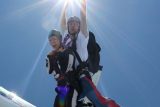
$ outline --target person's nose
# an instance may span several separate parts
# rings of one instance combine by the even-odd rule
[[[74,24],[70,25],[73,27],[74,27]]]
[[[72,23],[72,26],[75,26],[75,23]]]

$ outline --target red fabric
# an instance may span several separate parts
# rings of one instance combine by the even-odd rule
[[[96,95],[101,103],[104,105],[107,105],[107,107],[120,107],[115,101],[109,98],[109,99],[104,98],[97,89],[96,87],[91,80],[86,77],[84,78],[89,82],[93,89],[96,94]]]
[[[108,107],[120,107],[115,101],[111,99],[107,99],[108,101]]]
[[[93,89],[96,95],[99,100],[103,105],[107,105],[107,101],[100,93],[97,89],[96,87],[91,80],[86,77],[84,78],[89,82]]]

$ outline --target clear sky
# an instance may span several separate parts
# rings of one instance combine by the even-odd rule
[[[101,78],[99,83],[98,88],[104,96],[110,97],[116,100],[123,107],[158,107],[160,100],[160,60],[160,0],[88,0],[87,17],[89,29],[95,33],[97,41],[102,46],[101,57],[101,64],[104,66]],[[51,48],[48,46],[47,38],[49,30],[54,29],[59,29],[59,22],[60,12],[62,8],[62,4],[56,2],[59,0],[1,0],[0,5],[0,85],[7,89],[15,92],[26,100],[39,107],[51,107],[53,103],[55,95],[54,89],[55,85],[55,82],[52,76],[47,74],[45,66],[45,56]]]

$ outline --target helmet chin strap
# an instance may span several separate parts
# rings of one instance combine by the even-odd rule
[[[60,46],[56,49],[54,50],[58,52],[58,50],[59,52],[62,47],[63,49],[62,43],[60,43]]]
[[[58,51],[62,51],[60,50],[64,48],[63,47],[62,43],[61,43],[58,49]]]
[[[77,39],[79,32],[79,31],[76,33],[72,34],[68,33],[72,36],[71,37],[72,40]]]

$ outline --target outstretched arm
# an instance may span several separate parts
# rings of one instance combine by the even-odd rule
[[[87,25],[86,12],[86,0],[81,0],[81,28],[80,28],[82,32],[85,36],[86,38],[89,34],[88,35]]]
[[[67,30],[66,17],[66,11],[68,4],[68,0],[67,0],[64,5],[63,10],[62,8],[61,19],[60,26],[63,33],[66,29]]]

